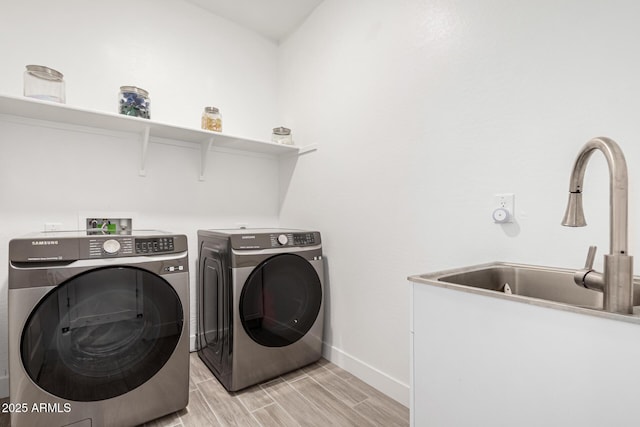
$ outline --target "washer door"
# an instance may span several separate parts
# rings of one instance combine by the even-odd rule
[[[42,299],[28,318],[21,339],[21,358],[27,374],[39,387],[60,398],[76,401],[98,401],[122,395],[146,382],[160,370],[171,356],[179,341],[184,321],[182,305],[176,292],[168,282],[156,274],[138,268],[121,266],[101,268],[85,272],[70,279],[55,288]]]
[[[256,342],[267,347],[281,347],[289,345],[301,339],[312,327],[318,315],[322,302],[322,287],[319,277],[314,268],[306,259],[294,254],[282,254],[271,257],[259,264],[250,274],[242,290],[239,309],[240,319],[245,331]]]

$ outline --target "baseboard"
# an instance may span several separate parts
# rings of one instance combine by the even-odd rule
[[[9,396],[9,378],[10,377],[6,376],[4,377],[0,377],[0,399],[5,398]]]
[[[410,388],[408,384],[405,384],[343,351],[325,343],[323,346],[323,357],[342,368],[383,393],[407,407],[409,407],[410,399]]]

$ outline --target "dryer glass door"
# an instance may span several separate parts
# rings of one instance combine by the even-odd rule
[[[76,401],[98,401],[122,395],[146,382],[160,370],[172,354],[179,340],[184,320],[183,309],[178,295],[169,283],[156,274],[135,267],[107,267],[88,271],[73,277],[55,288],[42,299],[28,318],[21,339],[21,357],[26,372],[39,387],[60,398]]]
[[[239,309],[241,322],[248,335],[255,341],[262,345],[272,347],[281,347],[289,345],[299,340],[311,329],[320,311],[322,300],[322,288],[320,279],[313,266],[301,256],[288,253],[274,256],[264,261],[255,268],[249,276],[242,290]]]

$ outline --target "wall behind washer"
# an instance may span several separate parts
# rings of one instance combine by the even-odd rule
[[[204,105],[216,105],[222,110],[225,132],[235,135],[267,140],[276,122],[277,98],[276,94],[277,46],[266,39],[188,3],[179,0],[130,2],[119,0],[98,4],[77,0],[60,3],[37,0],[29,2],[6,1],[0,15],[0,94],[22,96],[23,72],[25,64],[45,64],[64,73],[68,105],[101,111],[116,112],[120,85],[136,85],[149,90],[151,97],[151,115],[154,120],[197,129]],[[233,227],[242,222],[252,226],[276,226],[278,221],[279,162],[272,157],[220,150],[209,152],[206,181],[198,182],[199,148],[174,141],[150,144],[145,178],[138,176],[140,143],[133,135],[96,131],[79,127],[53,127],[0,116],[0,260],[7,260],[8,239],[43,229],[45,222],[59,222],[67,229],[76,229],[79,212],[133,212],[135,228],[155,228],[187,234],[190,252],[192,303],[195,296],[195,265],[198,228]],[[0,396],[8,396],[7,315],[7,268],[0,270]],[[192,309],[192,335],[195,314]]]
[[[269,139],[278,104],[275,89],[277,47],[275,43],[186,1],[178,0],[128,2],[119,0],[95,4],[79,0],[69,0],[62,4],[40,0],[30,1],[28,7],[23,2],[10,0],[4,3],[0,21],[0,46],[4,55],[0,67],[0,93],[8,95],[22,95],[24,69],[26,64],[46,65],[63,73],[65,77],[67,104],[94,110],[117,112],[119,87],[123,85],[139,86],[150,92],[152,120],[199,129],[203,106],[215,105],[223,115],[223,130],[227,133],[260,139]]]

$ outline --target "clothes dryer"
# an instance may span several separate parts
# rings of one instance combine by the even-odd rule
[[[11,240],[9,246],[9,351],[11,419],[14,426],[65,426],[84,427],[137,425],[185,407],[188,401],[189,365],[188,315],[189,307],[187,236],[147,231],[124,235],[89,235],[85,232],[48,232]]]
[[[228,391],[234,391],[250,386],[316,361],[321,357],[324,313],[324,282],[321,237],[318,231],[271,229],[241,229],[237,230],[198,230],[199,257],[198,264],[198,300],[199,306],[197,343],[199,356]]]

